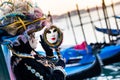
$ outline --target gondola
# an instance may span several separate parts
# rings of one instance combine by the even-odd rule
[[[98,54],[99,55],[101,60],[102,60],[104,66],[107,65],[118,62],[120,62],[120,46],[118,45],[108,45],[110,46],[106,46],[103,48],[99,48],[97,52],[93,51],[93,48],[91,52],[91,49],[87,49],[89,50],[89,53],[86,52],[86,50],[77,50],[72,47],[71,48],[67,48],[66,51],[68,52],[64,53],[63,57],[64,56],[67,60],[67,63],[71,63],[73,60],[75,62],[76,59],[74,58],[74,59],[71,60],[72,57],[77,57],[76,58],[79,57],[78,60],[79,58],[80,64],[82,64],[91,63],[94,59],[93,55],[96,54]],[[76,63],[78,61],[77,59]],[[96,49],[97,51],[97,48]]]
[[[115,18],[120,19],[120,16],[114,16]]]
[[[108,46],[100,50],[99,57],[100,55],[101,60],[102,60],[104,65],[108,65],[113,63],[120,62],[120,46],[118,45],[119,46],[113,45],[109,46]]]
[[[83,65],[79,65],[79,64],[75,66],[70,66],[65,68],[65,70],[67,74],[66,80],[79,80],[91,78],[97,76],[99,76],[100,75],[102,70],[101,65],[100,59],[99,59],[98,55],[95,55],[95,60],[91,63],[90,63]]]
[[[112,36],[118,36],[120,32],[120,30],[115,29],[111,29],[101,28],[95,27],[96,30],[103,33],[108,34]],[[111,32],[108,32],[109,31]]]
[[[105,65],[109,65],[115,63],[120,62],[120,45],[112,45],[110,44],[103,47],[97,48],[94,49],[98,50],[98,53],[104,65],[105,67]]]
[[[93,56],[92,53],[92,48],[89,46],[87,46],[87,52],[86,49],[78,50],[79,49],[74,49],[73,45],[72,47],[66,48],[60,51],[60,52],[62,55],[64,59],[65,57],[66,61],[67,64],[76,63],[82,60],[84,60],[84,58],[88,57],[86,56],[92,57]],[[86,61],[85,61],[86,63],[88,62]],[[92,61],[92,60],[91,59],[91,61]]]

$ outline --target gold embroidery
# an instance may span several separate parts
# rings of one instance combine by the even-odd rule
[[[37,62],[39,62],[45,66],[47,67],[54,68],[55,66],[52,62],[46,59],[40,59],[42,60],[37,60]]]

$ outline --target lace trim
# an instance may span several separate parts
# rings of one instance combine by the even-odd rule
[[[42,60],[38,60],[36,61],[42,64],[47,67],[54,68],[55,66],[52,62],[46,59],[40,59]]]
[[[13,54],[21,58],[33,58],[34,60],[34,56],[33,56],[29,54],[16,52],[9,44],[8,47],[10,50],[11,50]]]
[[[30,66],[29,67],[26,63],[25,65],[30,72],[31,70],[32,75],[33,74],[41,80],[44,80],[42,75],[40,75],[40,73],[35,70],[35,69]]]
[[[30,55],[31,54],[21,53],[15,53],[17,54],[13,53],[17,56],[23,58],[33,58],[34,60],[34,56]]]

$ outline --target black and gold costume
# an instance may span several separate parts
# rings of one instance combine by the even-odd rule
[[[50,60],[46,59],[46,57],[41,55],[33,55],[35,56],[30,55],[29,51],[30,53],[32,49],[29,45],[29,43],[26,43],[25,46],[23,46],[21,41],[20,40],[21,44],[21,45],[16,47],[16,46],[12,48],[15,49],[17,51],[18,51],[20,52],[16,54],[19,54],[17,55],[14,54],[11,58],[11,65],[14,75],[15,73],[16,79],[17,80],[65,80],[65,73],[63,68],[65,67],[65,64],[63,60],[61,59],[60,59],[55,63],[54,63]],[[23,48],[27,47],[26,48],[26,49]]]
[[[42,63],[34,58],[35,59],[31,58],[20,58],[16,56],[12,56],[11,61],[12,59],[12,68],[17,80],[64,80],[65,78],[65,76],[62,68],[56,67],[54,65],[50,65],[46,62],[48,61],[45,61]],[[47,65],[42,65],[45,64]]]

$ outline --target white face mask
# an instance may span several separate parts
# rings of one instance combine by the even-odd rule
[[[30,46],[34,49],[38,48],[37,47],[37,43],[38,44],[36,37],[35,39],[35,34],[31,34],[29,41]]]
[[[58,38],[58,33],[57,29],[53,28],[51,29],[46,33],[46,37],[48,42],[54,44],[52,43],[56,43]]]

